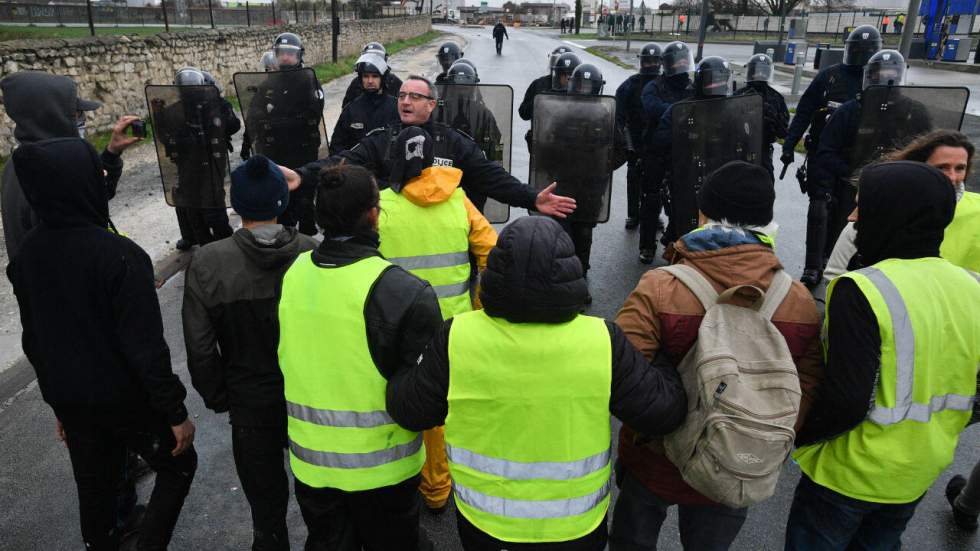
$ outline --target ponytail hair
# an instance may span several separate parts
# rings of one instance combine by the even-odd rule
[[[315,220],[322,230],[325,237],[351,236],[372,228],[368,218],[368,212],[379,205],[379,191],[373,175],[364,167],[353,165],[342,164],[323,168],[320,172],[315,198]]]

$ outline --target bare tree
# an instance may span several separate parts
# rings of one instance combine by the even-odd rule
[[[794,9],[802,4],[805,5],[805,0],[751,0],[755,4],[766,13],[774,15],[780,15],[780,9],[784,10],[784,13],[788,14]]]

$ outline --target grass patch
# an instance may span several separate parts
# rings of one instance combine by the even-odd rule
[[[586,48],[586,51],[594,55],[628,70],[634,69],[634,66],[626,63],[616,56],[606,53],[603,48],[594,46]]]
[[[39,27],[0,25],[0,41],[6,41],[22,39],[39,39],[52,38],[61,39],[90,37],[90,32],[88,26],[74,27]],[[135,35],[148,36],[166,32],[163,26],[128,26],[112,27],[104,26],[96,28],[96,35],[101,36],[124,35],[131,36]],[[171,33],[183,32],[194,30],[201,30],[201,27],[184,27],[170,26]]]
[[[353,72],[353,67],[359,55],[346,56],[338,59],[336,63],[329,62],[316,65],[313,68],[319,81],[325,83]],[[430,31],[421,35],[411,38],[384,44],[389,56],[406,49],[423,45],[428,43],[443,35],[443,33],[436,31]]]

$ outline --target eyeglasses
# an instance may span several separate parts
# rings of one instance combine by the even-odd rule
[[[409,98],[413,101],[431,100],[435,99],[430,96],[414,92],[399,92],[397,95],[397,99],[400,101]]]

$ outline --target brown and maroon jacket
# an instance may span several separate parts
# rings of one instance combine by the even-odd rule
[[[651,270],[644,275],[619,312],[616,321],[633,345],[649,359],[662,349],[676,367],[697,339],[698,330],[705,311],[698,299],[674,276],[662,270]],[[772,248],[753,236],[715,228],[689,233],[674,244],[671,263],[691,265],[712,281],[717,292],[740,285],[752,285],[767,290],[774,274],[782,267]],[[784,301],[773,315],[772,321],[785,338],[798,370],[803,394],[797,428],[801,426],[806,413],[814,400],[817,387],[822,376],[822,360],[819,342],[819,318],[813,297],[801,283],[795,282]],[[684,482],[678,470],[664,455],[661,440],[645,438],[624,425],[620,434],[619,455],[623,465],[646,487],[669,502],[685,504],[710,504],[714,503]],[[749,306],[753,298],[736,295],[735,303]]]

